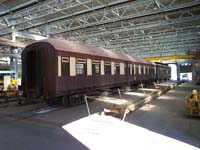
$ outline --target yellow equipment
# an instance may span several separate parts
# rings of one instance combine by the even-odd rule
[[[197,90],[193,90],[192,93],[192,95],[191,96],[187,96],[185,100],[186,108],[186,114],[190,116],[200,116],[200,99],[198,93],[198,91]]]
[[[18,85],[17,80],[13,79],[11,79],[11,85],[17,86]]]
[[[15,79],[11,79],[11,83],[9,84],[6,92],[6,96],[9,97],[17,96],[18,95],[17,86],[18,85],[16,80]]]

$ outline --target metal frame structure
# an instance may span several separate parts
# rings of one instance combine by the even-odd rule
[[[17,6],[8,9],[0,10],[0,37],[7,38],[12,38],[13,33],[18,33],[23,35],[23,38],[16,38],[20,41],[27,42],[30,34],[37,34],[46,37],[54,37],[67,39],[93,46],[106,48],[111,50],[141,57],[163,56],[176,55],[185,55],[188,50],[195,50],[200,48],[200,0],[45,0],[34,0],[30,1],[22,0],[21,2],[15,1]],[[1,6],[11,6],[11,3],[5,1],[0,3]]]

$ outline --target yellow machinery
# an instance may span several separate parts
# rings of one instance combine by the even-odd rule
[[[13,97],[18,95],[18,93],[16,88],[17,87],[13,85],[9,85],[7,91],[6,92],[6,96],[9,97]]]
[[[11,82],[8,87],[6,93],[6,97],[13,97],[18,95],[17,86],[17,81],[15,79],[11,79]]]
[[[190,116],[200,116],[200,100],[197,90],[193,90],[192,93],[192,95],[191,96],[187,96],[185,100],[186,108],[186,114]]]
[[[4,104],[0,106],[2,106],[7,107],[9,102],[9,98],[15,98],[19,96],[19,91],[17,89],[17,81],[16,80],[14,81],[11,80],[11,83],[8,85],[7,90],[8,91],[3,92],[1,91],[0,95],[1,99],[0,97],[1,101],[2,99],[4,100],[0,102],[0,104]]]

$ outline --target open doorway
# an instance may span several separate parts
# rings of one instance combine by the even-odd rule
[[[170,64],[168,65],[171,69],[171,76],[170,80],[175,80],[176,82],[177,78],[177,65],[175,64]]]
[[[180,69],[180,80],[183,81],[192,81],[192,63],[190,62],[183,62],[182,64],[181,62]]]
[[[183,81],[192,81],[192,72],[189,72],[185,73],[180,73],[180,80]]]

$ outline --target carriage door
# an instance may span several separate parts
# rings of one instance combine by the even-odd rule
[[[41,52],[37,50],[31,50],[27,52],[27,82],[26,80],[28,91],[31,95],[32,96],[34,97],[41,96],[42,92],[42,67],[41,56]]]

